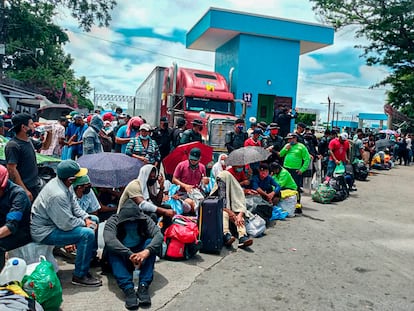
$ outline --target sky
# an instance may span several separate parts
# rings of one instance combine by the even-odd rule
[[[97,94],[116,94],[133,96],[137,88],[155,66],[170,66],[174,61],[180,66],[210,70],[214,70],[214,52],[185,49],[185,35],[207,11],[211,7],[233,10],[307,22],[322,23],[321,19],[317,18],[312,10],[312,4],[307,0],[259,0],[251,1],[229,0],[211,1],[173,0],[143,1],[118,0],[118,4],[112,13],[111,25],[107,28],[94,27],[88,34],[79,29],[76,21],[71,18],[69,13],[63,9],[59,11],[56,21],[62,28],[67,29],[70,42],[63,48],[75,59],[73,67],[77,76],[86,76]],[[337,104],[338,119],[354,120],[358,112],[382,113],[386,97],[386,87],[369,88],[387,75],[387,68],[378,66],[372,67],[365,65],[364,59],[360,57],[362,50],[354,48],[355,45],[366,43],[364,39],[355,39],[353,27],[335,33],[334,44],[319,50],[300,56],[296,107],[321,110],[321,120],[326,122],[327,108],[327,97]]]

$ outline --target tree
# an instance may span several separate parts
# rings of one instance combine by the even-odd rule
[[[333,25],[336,30],[351,25],[357,25],[358,29],[356,33],[356,37],[365,37],[370,42],[365,46],[356,46],[363,49],[363,55],[368,65],[374,65],[379,64],[389,67],[391,71],[389,76],[377,85],[391,85],[392,89],[388,95],[388,100],[394,108],[400,108],[404,111],[411,111],[414,104],[414,90],[413,86],[414,76],[414,1],[409,0],[311,0],[314,4],[313,10],[327,22]]]
[[[68,36],[61,28],[53,24],[52,19],[55,13],[55,5],[40,1],[33,3],[26,1],[11,1],[7,9],[6,63],[5,73],[8,77],[20,80],[38,89],[50,100],[57,103],[62,102],[62,90],[64,83],[66,87],[63,103],[76,107],[78,106],[93,109],[93,104],[87,97],[92,89],[85,77],[76,78],[73,69],[70,68],[73,62],[71,56],[64,53],[62,45],[68,42]]]
[[[302,122],[309,126],[312,126],[314,121],[316,121],[316,114],[302,113],[298,113],[298,114],[297,118],[295,122],[297,123]]]

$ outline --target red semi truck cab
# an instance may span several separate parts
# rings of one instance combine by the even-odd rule
[[[168,112],[173,113],[175,121],[179,117],[184,117],[187,122],[187,128],[191,128],[191,122],[195,119],[199,119],[203,121],[203,126],[202,135],[205,143],[213,147],[216,152],[224,152],[228,150],[225,147],[225,135],[227,131],[232,131],[234,122],[236,118],[234,115],[235,109],[234,95],[229,90],[226,79],[219,73],[195,69],[176,67],[166,68],[163,86],[163,100],[161,114],[166,116]],[[168,97],[170,102],[166,101]]]

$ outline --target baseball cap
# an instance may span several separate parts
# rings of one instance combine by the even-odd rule
[[[297,125],[297,126],[305,129],[307,126],[305,123],[301,122],[300,121]]]
[[[190,152],[189,159],[192,160],[199,160],[201,155],[201,150],[198,148],[192,148]]]
[[[347,140],[348,138],[348,134],[344,132],[345,133],[341,133],[340,136],[342,140]]]
[[[77,177],[75,181],[71,184],[75,187],[76,186],[87,184],[90,184],[90,179],[88,175],[82,175],[84,176]]]
[[[277,123],[270,123],[269,128],[270,129],[280,129],[280,128]]]
[[[114,118],[111,112],[109,112],[105,113],[102,117],[103,121],[108,121],[106,120],[110,121],[113,121]]]
[[[167,122],[168,124],[168,118],[165,116],[164,116],[160,118],[160,122]]]
[[[252,133],[255,134],[261,134],[264,132],[259,128],[255,128]]]
[[[73,111],[72,111],[68,114],[72,117],[74,117],[74,116],[79,114],[79,112],[75,110]]]
[[[297,138],[297,134],[295,133],[288,133],[286,137],[288,139],[293,138]]]
[[[245,122],[243,119],[239,118],[235,121],[235,124],[244,124]]]
[[[5,189],[6,185],[7,187],[7,183],[9,176],[9,175],[8,171],[6,167],[2,165],[0,165],[0,189]]]
[[[149,124],[145,123],[141,125],[139,129],[140,130],[144,130],[149,132],[150,130],[151,132],[151,126]]]
[[[62,179],[65,179],[71,177],[80,177],[85,175],[89,172],[87,168],[81,168],[77,162],[73,160],[64,160],[58,164],[57,167],[57,176]]]
[[[20,125],[25,124],[23,125],[27,125],[30,119],[32,119],[32,117],[30,114],[26,113],[19,113],[12,117],[12,123],[13,125],[10,130],[13,130]]]
[[[177,126],[181,127],[181,126],[185,125],[186,122],[184,118],[180,117],[177,119]]]
[[[198,125],[202,126],[203,124],[203,122],[201,120],[197,119],[193,120],[191,123],[194,125]]]

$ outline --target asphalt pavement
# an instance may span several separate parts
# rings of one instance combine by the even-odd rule
[[[348,199],[339,203],[324,205],[312,202],[309,196],[302,197],[304,216],[278,221],[266,231],[266,235],[256,240],[249,250],[224,249],[220,255],[200,254],[188,261],[176,262],[162,260],[156,263],[154,280],[150,288],[152,303],[150,310],[316,310],[414,310],[414,223],[412,182],[414,174],[414,167],[398,166],[390,171],[376,171],[367,182],[357,182],[358,191],[352,193]],[[59,260],[59,275],[63,286],[64,300],[61,310],[125,310],[123,296],[112,276],[101,275],[98,267],[91,272],[102,278],[104,286],[96,288],[84,288],[70,284],[73,265]]]

